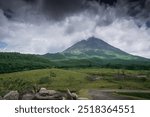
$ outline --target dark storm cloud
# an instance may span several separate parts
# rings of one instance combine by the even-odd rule
[[[95,1],[99,3],[100,4],[104,4],[113,6],[114,5],[117,3],[117,0],[87,0],[90,1]]]
[[[85,8],[84,4],[85,0],[44,0],[43,7],[46,12],[47,13],[52,17],[56,19],[60,19],[65,17],[69,15],[72,15],[73,14],[81,11],[84,10],[84,6]]]
[[[80,12],[84,10],[86,5],[85,6],[85,1],[87,0],[0,0],[0,9],[3,9],[4,11],[5,16],[9,17],[8,18],[12,17],[12,12],[19,12],[17,11],[21,9],[19,8],[22,8],[27,5],[31,5],[34,6],[35,9],[31,9],[34,11],[34,10],[37,11],[37,10],[41,12],[46,15],[47,18],[55,20],[59,20],[63,19],[68,16],[73,15]]]
[[[16,14],[17,16],[16,12],[19,11],[20,8],[26,6],[26,3],[22,0],[0,0],[0,9],[3,10],[3,13],[7,18],[11,18],[15,16]]]
[[[4,10],[4,14],[9,18],[11,18],[13,14],[13,12],[18,12],[19,8],[21,8],[27,5],[30,5],[37,6],[36,9],[32,9],[33,11],[39,9],[42,13],[46,15],[47,18],[55,20],[61,20],[69,16],[73,15],[77,13],[83,12],[84,10],[95,9],[94,7],[92,8],[88,6],[93,2],[94,2],[100,5],[106,5],[106,8],[110,6],[115,7],[116,7],[121,4],[118,3],[123,0],[0,0],[0,8]],[[122,7],[126,7],[127,11],[127,15],[131,16],[131,17],[147,19],[146,20],[148,23],[150,19],[149,11],[150,13],[150,0],[124,0],[124,6]],[[96,11],[92,13],[97,13],[97,11]]]
[[[38,0],[25,0],[23,1],[33,3],[37,1]]]
[[[45,16],[48,20],[55,21],[59,21],[63,20],[68,17],[75,15],[84,11],[89,11],[92,17],[92,14],[99,14],[99,7],[104,6],[104,9],[102,9],[102,12],[109,14],[107,12],[108,8],[112,7],[116,9],[115,12],[116,12],[115,19],[119,17],[124,17],[129,16],[133,18],[138,26],[141,27],[142,25],[146,25],[149,29],[150,15],[150,0],[0,0],[0,9],[2,9],[4,14],[7,18],[12,19],[18,17],[20,17],[18,19],[30,21],[30,17],[29,13],[31,13],[31,11],[34,15],[36,11],[36,14],[40,14]],[[114,19],[109,18],[108,14],[108,18],[106,17],[103,21],[103,19],[98,22],[97,21],[97,25],[109,25],[112,23]],[[24,18],[23,14],[27,15],[29,18]],[[110,14],[115,11],[109,10]],[[92,6],[93,2],[95,5]]]
[[[150,0],[123,0],[125,1],[119,0],[43,0],[42,4],[42,8],[44,12],[44,13],[52,19],[56,20],[60,20],[72,15],[76,14],[77,13],[83,12],[85,10],[95,10],[95,11],[91,13],[95,13],[94,14],[98,13],[97,10],[98,10],[97,7],[91,7],[91,4],[94,3],[99,5],[99,7],[101,6],[105,6],[106,11],[107,9],[107,7],[120,7],[120,9],[118,10],[122,11],[125,7],[127,10],[126,16],[127,15],[133,17],[137,19],[144,19],[144,23],[145,22],[149,21],[150,17],[149,13],[150,11]],[[123,2],[123,6],[119,6],[122,5],[119,3]],[[122,13],[118,11],[119,14],[117,15],[120,15]],[[122,7],[124,8],[121,8]]]
[[[0,8],[5,9],[14,9],[20,6],[20,8],[23,4],[23,0],[0,0]]]

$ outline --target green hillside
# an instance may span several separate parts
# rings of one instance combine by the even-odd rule
[[[52,62],[49,62],[51,61],[47,59],[40,56],[28,54],[12,53],[5,53],[1,52],[0,55],[0,73],[14,72],[19,71],[29,70],[43,68],[51,67],[52,66]]]
[[[150,63],[149,61],[131,60],[126,60],[116,59],[112,60],[102,59],[96,58],[92,58],[90,59],[74,59],[58,60],[50,60],[53,61],[55,63],[55,67],[60,68],[96,68],[94,67],[99,68],[108,68],[121,69],[138,70],[150,70]]]

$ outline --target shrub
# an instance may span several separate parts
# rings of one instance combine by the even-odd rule
[[[120,85],[118,89],[123,89],[123,86]]]
[[[50,77],[56,77],[56,74],[54,72],[50,72]]]
[[[147,80],[147,78],[143,78],[145,77],[141,78],[142,83],[143,82],[146,82]]]
[[[38,82],[39,84],[43,84],[50,83],[50,81],[51,81],[49,77],[43,77],[41,78],[40,78]]]

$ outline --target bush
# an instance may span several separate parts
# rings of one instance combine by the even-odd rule
[[[50,77],[56,77],[56,74],[54,72],[50,72]]]
[[[123,86],[120,85],[118,89],[123,89]]]
[[[143,78],[145,77],[141,78],[142,83],[143,82],[146,82],[147,80],[147,78]]]
[[[43,77],[39,79],[38,83],[41,84],[46,84],[51,82],[49,81],[51,81],[49,77]]]

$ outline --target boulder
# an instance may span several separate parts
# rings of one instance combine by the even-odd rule
[[[10,91],[9,93],[4,96],[4,100],[18,100],[19,99],[19,95],[18,91]]]
[[[48,90],[48,94],[51,95],[55,95],[60,94],[60,92],[53,90]]]
[[[41,95],[48,95],[48,92],[46,88],[41,88],[38,93]]]
[[[35,96],[35,94],[24,94],[22,98],[22,100],[33,100]]]
[[[35,94],[35,95],[34,99],[37,100],[62,100],[63,98],[61,93],[54,90],[48,90],[45,88],[41,88],[39,92]]]
[[[75,99],[79,98],[77,97],[79,96],[75,93],[72,93],[72,97]]]
[[[79,98],[77,99],[79,100],[90,100],[87,98],[81,97]]]
[[[71,93],[69,89],[67,89],[67,99],[72,100],[77,100],[78,99],[78,95],[75,93]]]
[[[51,96],[57,94],[58,92],[54,90],[48,90],[45,88],[41,88],[39,92],[39,95],[44,96]]]
[[[38,93],[36,94],[34,99],[37,100],[62,100],[63,98],[63,97],[59,95],[57,96],[58,95],[50,96],[42,96],[38,94],[40,93]]]

